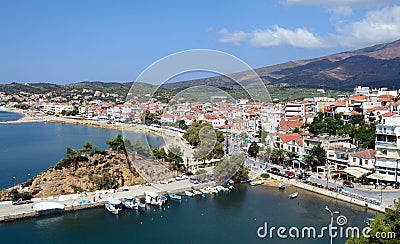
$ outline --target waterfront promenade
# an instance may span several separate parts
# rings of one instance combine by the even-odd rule
[[[32,204],[14,205],[13,206],[11,201],[0,202],[0,222],[3,222],[26,218],[36,217],[39,215],[32,208],[36,203],[43,202],[54,202],[63,204],[65,207],[64,212],[75,211],[90,208],[99,207],[103,207],[107,200],[107,199],[111,197],[116,199],[120,199],[128,197],[136,197],[143,196],[147,190],[148,191],[165,194],[167,192],[181,193],[187,190],[203,188],[215,184],[211,182],[199,184],[191,184],[188,179],[183,179],[185,180],[176,181],[165,184],[157,183],[149,185],[138,185],[127,187],[123,187],[116,190],[89,192],[85,194],[80,194],[58,196],[53,196],[45,198],[34,198]],[[85,199],[86,203],[80,205],[76,205],[77,202]]]

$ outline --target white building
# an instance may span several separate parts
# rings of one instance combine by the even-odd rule
[[[399,162],[400,160],[400,115],[394,115],[389,117],[383,117],[380,125],[376,125],[376,137],[375,146],[376,154],[375,171],[382,176],[382,179],[389,182],[395,182],[395,174],[400,174]],[[397,181],[400,182],[400,177],[398,177]]]

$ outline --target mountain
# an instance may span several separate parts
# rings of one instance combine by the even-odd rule
[[[389,43],[381,44],[353,51],[345,52],[317,58],[306,60],[293,61],[276,65],[255,69],[256,73],[259,75],[266,85],[291,86],[309,88],[323,88],[337,90],[350,90],[358,85],[374,87],[379,87],[400,88],[400,40]],[[226,77],[221,76],[166,84],[165,88],[175,89],[197,85],[207,85],[212,84],[217,87],[234,87],[239,86]],[[245,71],[239,81],[247,83],[251,81],[245,79]]]
[[[323,88],[328,90],[350,91],[357,85],[375,87],[400,88],[400,40],[389,43],[381,44],[365,48],[307,60],[292,61],[281,64],[254,69],[267,86],[271,96],[279,98],[288,98],[312,96],[316,88]],[[190,87],[197,86],[212,86],[230,94],[234,97],[246,96],[246,92],[242,89],[241,84],[247,88],[257,90],[257,86],[252,86],[254,79],[248,71],[231,74],[240,84],[236,83],[226,76],[219,76],[164,84],[161,88],[157,89],[156,97],[170,97]],[[123,83],[115,82],[95,82],[81,82],[65,85],[58,85],[46,83],[22,84],[15,83],[7,84],[0,84],[0,92],[16,94],[21,91],[33,93],[45,93],[51,91],[62,93],[76,89],[88,88],[94,91],[98,90],[107,93],[117,93],[125,97],[132,85],[132,82]],[[149,84],[135,82],[135,93],[139,97],[146,94],[151,94],[156,88]]]

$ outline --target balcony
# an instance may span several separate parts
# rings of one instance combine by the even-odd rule
[[[379,141],[375,141],[375,145],[378,149],[378,147],[381,148],[389,148],[396,149],[398,148],[397,143],[398,142],[389,142]]]

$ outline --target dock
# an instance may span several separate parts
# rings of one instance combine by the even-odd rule
[[[165,194],[166,192],[181,193],[188,190],[198,189],[209,186],[215,185],[215,182],[211,182],[198,184],[191,184],[188,179],[183,179],[185,180],[176,181],[166,184],[156,183],[149,185],[137,185],[128,187],[120,188],[117,190],[112,190],[97,192],[90,192],[83,194],[79,194],[78,198],[76,194],[57,196],[52,196],[45,198],[32,198],[33,203],[20,205],[12,205],[11,201],[0,202],[0,222],[7,222],[22,219],[38,217],[40,215],[35,211],[31,208],[38,202],[54,202],[64,204],[64,212],[77,211],[90,208],[103,207],[110,196],[116,199],[122,199],[128,197],[143,197],[146,191],[151,191],[160,194]],[[73,203],[82,200],[86,200],[84,204],[74,206]]]

